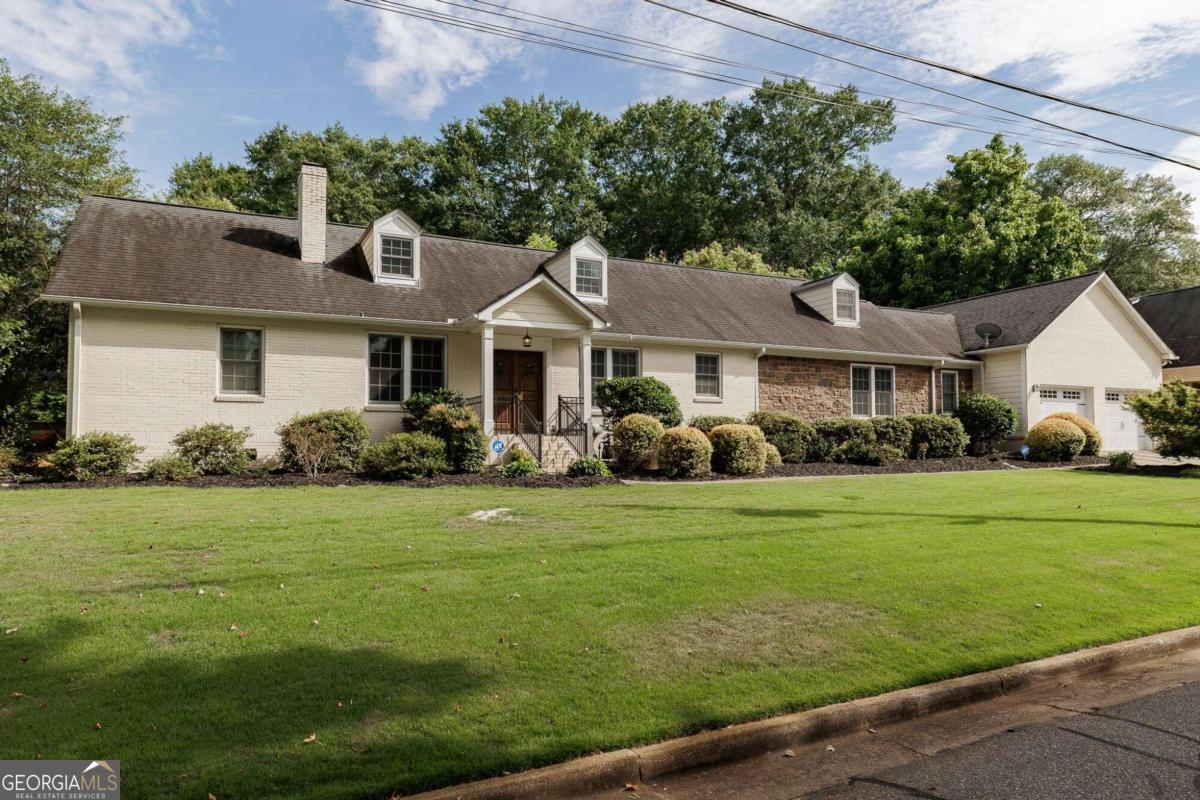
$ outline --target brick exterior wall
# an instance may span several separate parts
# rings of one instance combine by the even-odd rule
[[[324,167],[313,164],[303,163],[298,179],[298,203],[299,241],[302,261],[313,263],[325,262],[326,240],[327,172]]]
[[[764,356],[759,361],[759,405],[761,409],[786,411],[811,420],[821,417],[851,415],[850,376],[852,362],[781,356]],[[896,413],[900,415],[930,413],[930,371],[929,367],[895,364],[896,380]],[[960,395],[969,391],[972,385],[972,371],[959,369]],[[940,377],[938,402],[940,406]]]

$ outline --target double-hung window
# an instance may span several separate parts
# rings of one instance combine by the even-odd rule
[[[721,396],[720,365],[720,355],[713,353],[696,353],[694,370],[695,384],[695,393],[697,397],[717,398]]]
[[[943,414],[952,414],[957,410],[959,392],[958,375],[957,371],[943,370],[941,373],[941,410]]]
[[[407,397],[405,388],[407,382],[409,393],[428,392],[445,387],[445,342],[441,339],[385,334],[370,334],[368,344],[368,403],[374,405],[398,405]]]
[[[601,261],[590,259],[576,259],[575,264],[575,294],[593,297],[603,297],[603,265]]]
[[[596,392],[597,387],[607,379],[623,377],[638,377],[640,373],[640,351],[635,349],[597,348],[591,349],[592,406],[597,407]]]
[[[892,416],[895,412],[895,376],[893,367],[853,365],[851,369],[851,398],[852,414],[857,417]]]
[[[259,329],[220,328],[220,393],[227,394],[261,395],[262,391],[263,332]]]
[[[856,292],[851,289],[837,289],[835,297],[836,305],[835,313],[837,318],[841,320],[857,322],[857,301]]]
[[[380,239],[380,270],[385,275],[412,278],[414,273],[413,242],[412,238],[382,235]]]

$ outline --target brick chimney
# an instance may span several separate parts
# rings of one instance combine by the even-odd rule
[[[299,229],[300,258],[303,262],[320,263],[325,262],[326,236],[327,181],[327,171],[325,167],[311,162],[303,162],[300,171],[297,190],[297,206]]]

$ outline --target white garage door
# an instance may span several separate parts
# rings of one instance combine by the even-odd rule
[[[1104,439],[1104,450],[1131,450],[1149,449],[1150,443],[1142,429],[1140,420],[1134,412],[1124,408],[1125,393],[1114,390],[1107,390],[1105,394],[1105,409],[1104,420],[1101,432]]]
[[[1062,412],[1072,412],[1086,417],[1086,406],[1083,390],[1079,389],[1049,389],[1043,388],[1039,390],[1041,406],[1041,413],[1040,418],[1044,418],[1052,414]]]

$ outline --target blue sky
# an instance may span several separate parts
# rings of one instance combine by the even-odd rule
[[[98,108],[127,117],[126,154],[151,192],[164,190],[171,165],[198,152],[211,152],[220,160],[240,160],[244,143],[277,121],[299,129],[319,129],[338,120],[357,135],[435,135],[440,125],[504,96],[563,96],[610,115],[632,102],[670,94],[695,99],[745,93],[734,87],[441,26],[335,0],[6,0],[0,23],[0,54],[18,72],[34,72],[52,85],[92,98]],[[745,0],[748,4],[855,37],[1190,128],[1200,128],[1200,4],[1190,0],[1148,0],[1134,4],[1104,0],[1005,1],[961,0]],[[850,82],[877,93],[971,109],[960,101],[846,67],[635,0],[501,0],[503,5],[839,84]],[[699,0],[670,0],[673,4],[807,46],[1071,126],[1200,162],[1200,139],[1073,109],[982,85],[745,17]],[[988,137],[901,120],[896,140],[875,150],[873,157],[908,183],[923,183],[945,170],[945,154],[981,144]],[[1157,162],[1080,151],[1100,161],[1174,176],[1179,184],[1200,197],[1200,172]],[[919,106],[901,105],[910,113],[993,128],[1021,129],[1022,124],[957,116]],[[1031,155],[1078,150],[1076,143],[1050,146],[1026,141]],[[481,16],[431,0],[403,0],[463,17]],[[709,67],[758,80],[762,72]]]

